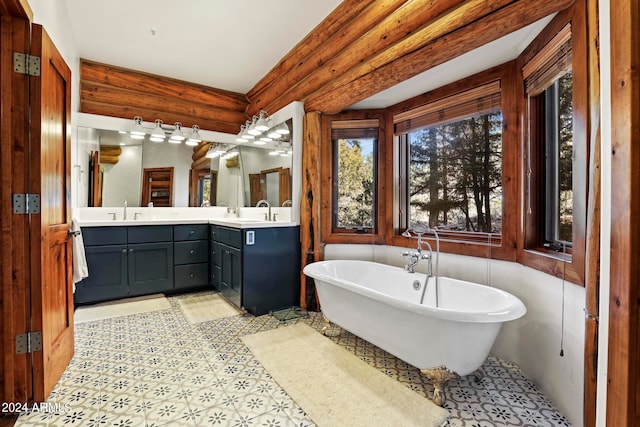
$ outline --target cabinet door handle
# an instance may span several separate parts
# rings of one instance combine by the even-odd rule
[[[131,248],[129,249],[129,253],[131,253],[135,251],[133,250],[135,249]]]
[[[127,249],[122,249],[122,253],[125,254],[127,253]]]

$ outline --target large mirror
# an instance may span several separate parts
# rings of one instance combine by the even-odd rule
[[[76,187],[74,193],[77,207],[121,207],[126,202],[128,206],[146,206],[150,200],[157,206],[187,207],[194,204],[189,198],[190,187],[212,198],[200,196],[198,206],[203,205],[236,207],[243,206],[255,206],[258,201],[266,199],[271,206],[292,206],[292,220],[297,222],[299,209],[296,199],[299,195],[300,178],[298,172],[301,168],[300,151],[302,107],[294,103],[271,117],[274,124],[286,123],[292,134],[260,146],[251,142],[236,144],[235,136],[213,132],[201,131],[203,139],[217,142],[228,151],[235,151],[239,153],[236,158],[212,157],[209,170],[193,171],[191,167],[193,160],[193,148],[184,144],[154,143],[147,139],[135,140],[115,129],[128,129],[130,122],[125,120],[82,114],[77,127],[77,149],[74,163]],[[146,188],[149,182],[160,183],[158,187]]]

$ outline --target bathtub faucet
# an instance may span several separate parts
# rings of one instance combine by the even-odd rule
[[[429,277],[433,276],[432,271],[432,265],[433,253],[431,245],[426,241],[422,241],[422,234],[419,234],[418,237],[417,247],[416,251],[404,251],[400,254],[404,257],[409,259],[408,263],[405,266],[405,270],[410,273],[415,273],[415,267],[419,262],[421,260],[428,260],[428,269],[427,273]],[[408,230],[403,233],[403,236],[410,236],[410,231]],[[428,255],[423,248],[426,244],[428,251]]]
[[[404,232],[403,231],[402,236],[411,237],[413,232],[418,236],[417,251],[415,252],[403,252],[401,255],[410,257],[410,263],[405,266],[405,268],[408,272],[413,273],[415,265],[419,262],[420,259],[428,259],[428,268],[422,295],[420,303],[423,303],[426,290],[430,277],[435,277],[435,291],[436,307],[439,307],[439,292],[438,267],[440,255],[440,245],[439,236],[436,229],[420,224],[415,224]],[[433,259],[433,253],[432,248],[429,242],[423,240],[422,236],[428,233],[433,233],[436,240],[436,254],[435,275],[432,267]],[[426,245],[430,254],[423,254],[423,245]]]

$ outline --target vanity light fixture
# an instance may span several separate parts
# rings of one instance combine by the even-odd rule
[[[180,122],[176,122],[174,125],[175,129],[172,133],[169,139],[170,144],[171,143],[180,143],[185,139],[184,135],[181,130],[182,126]]]
[[[185,136],[182,130],[182,126],[180,122],[176,122],[173,126],[174,131],[171,131],[172,126],[165,126],[162,120],[158,119],[154,120],[155,126],[153,127],[144,127],[142,116],[135,116],[133,125],[129,131],[119,131],[120,133],[127,134],[133,139],[144,139],[149,132],[149,140],[153,142],[163,142],[166,138],[170,131],[171,134],[168,142],[178,144],[185,140],[187,145],[195,146],[202,141],[199,131],[200,129],[198,125],[193,125],[190,133],[188,139]]]
[[[267,114],[265,110],[260,110],[258,119],[257,120],[255,124],[255,129],[261,133],[266,131],[269,130],[268,121],[270,121],[270,119]]]
[[[133,139],[144,139],[146,132],[144,128],[142,126],[142,117],[140,116],[135,116],[134,119],[134,123],[132,128],[129,133],[130,133],[130,137]]]
[[[156,118],[155,123],[156,125],[152,131],[150,135],[150,141],[155,142],[162,142],[164,141],[166,136],[164,131],[162,128],[162,124],[163,124],[162,120]]]
[[[245,127],[246,129],[245,125],[241,125],[240,130],[235,140],[240,143],[248,142],[249,140],[249,139],[244,137]]]
[[[249,127],[248,132],[249,134],[255,136],[253,137],[260,135],[262,132],[257,129],[256,130],[256,125],[260,117],[254,116],[251,124]]]
[[[290,134],[290,131],[288,125],[284,122],[282,123],[276,127],[275,132],[276,132],[282,135],[286,135]]]
[[[187,140],[185,144],[191,146],[195,146],[199,144],[202,140],[198,132],[199,128],[196,124],[192,126],[192,131]]]

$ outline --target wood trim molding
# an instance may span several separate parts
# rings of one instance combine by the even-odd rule
[[[566,265],[562,255],[539,247],[535,230],[538,225],[533,215],[527,215],[523,220],[522,225],[523,229],[518,233],[518,262],[557,277],[564,277],[567,281],[585,286],[585,262],[587,223],[587,207],[589,187],[591,183],[588,176],[590,157],[590,139],[589,121],[590,117],[589,94],[589,78],[587,45],[586,0],[580,0],[569,8],[558,14],[524,51],[518,59],[520,69],[562,30],[570,22],[572,34],[573,79],[574,145],[581,148],[574,150],[574,162],[573,181],[575,211],[584,214],[573,216],[573,253]],[[528,145],[526,129],[523,129],[521,181],[526,184],[526,169],[529,154],[526,149]],[[520,96],[520,106],[521,122],[526,123],[529,119],[527,115],[526,97],[523,91]],[[532,166],[537,160],[532,154]],[[518,77],[522,82],[522,74],[518,72]],[[523,203],[529,202],[527,197]],[[530,191],[535,191],[534,185]],[[534,202],[537,197],[531,197]]]
[[[600,103],[600,58],[599,51],[600,41],[598,29],[598,0],[587,0],[588,53],[589,89],[589,150],[590,154],[589,163],[589,173],[590,181],[588,198],[587,221],[587,236],[585,262],[585,286],[586,298],[585,305],[586,315],[585,338],[584,381],[584,427],[596,427],[596,421],[598,342],[599,291],[600,285],[600,260],[601,208],[600,204],[601,190],[601,139],[600,118],[601,114]]]
[[[28,77],[13,72],[13,51],[28,52],[30,47],[30,22],[20,17],[16,18],[11,15],[16,11],[11,5],[18,2],[2,1],[0,11],[0,103],[11,108],[2,108],[0,120],[0,200],[2,207],[0,214],[0,244],[3,256],[0,262],[0,332],[1,345],[0,358],[0,395],[2,402],[27,402],[33,397],[30,359],[28,355],[15,355],[15,335],[28,332],[29,324],[30,285],[31,279],[29,237],[29,216],[12,214],[12,194],[20,194],[29,192],[30,185],[29,180],[28,118],[29,104]]]
[[[640,86],[640,34],[637,29],[640,25],[640,4],[636,1],[610,0],[611,66],[611,118],[612,122],[611,175],[611,216],[609,325],[606,421],[607,425],[620,427],[640,425],[640,306],[640,225],[640,167]]]
[[[313,279],[303,274],[302,269],[311,262],[324,260],[324,248],[320,238],[320,197],[321,192],[320,171],[321,158],[320,154],[321,136],[321,114],[317,112],[305,113],[303,120],[303,143],[302,168],[304,172],[302,178],[302,192],[300,204],[300,211],[301,267],[300,306],[305,309],[317,311],[319,307]]]

